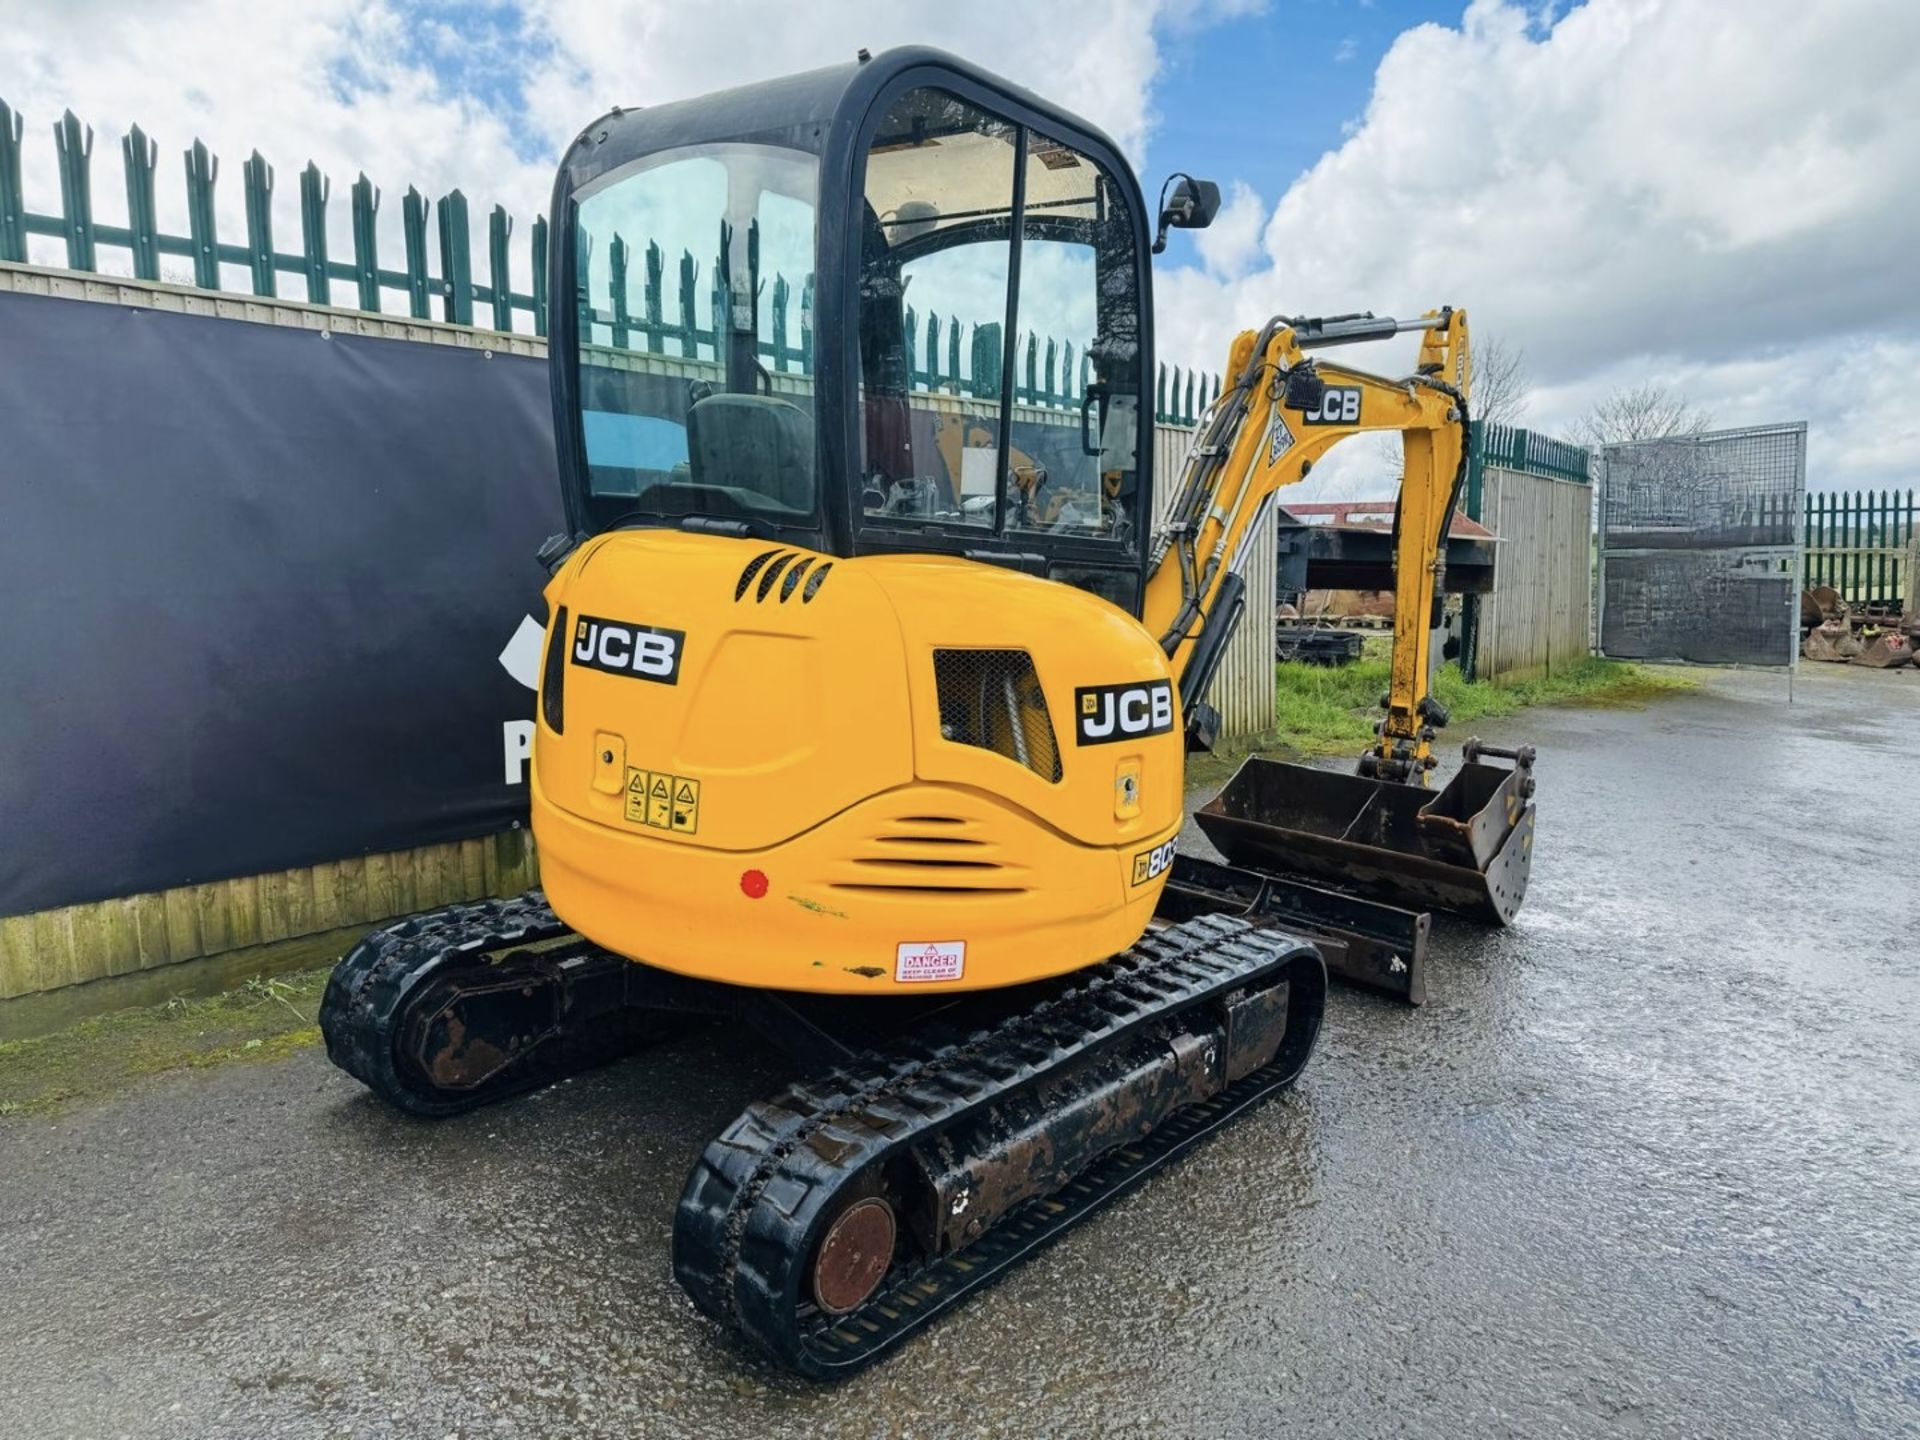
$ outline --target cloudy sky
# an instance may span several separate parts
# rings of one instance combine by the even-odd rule
[[[1891,0],[1590,0],[1578,5],[1485,0],[1099,0],[765,4],[723,0],[10,0],[0,54],[0,97],[24,117],[29,207],[56,208],[50,125],[67,106],[96,128],[96,215],[123,218],[118,136],[136,120],[161,143],[161,226],[185,233],[179,152],[197,135],[224,158],[222,232],[240,237],[239,164],[255,146],[277,167],[276,234],[298,236],[297,172],[310,157],[335,179],[332,250],[351,254],[345,188],[361,169],[383,187],[383,254],[397,259],[399,198],[410,182],[432,197],[459,185],[479,211],[499,201],[525,225],[544,208],[556,155],[582,123],[614,103],[651,104],[916,40],[953,49],[1060,100],[1107,129],[1133,157],[1150,195],[1172,167],[1215,176],[1232,197],[1219,223],[1196,242],[1182,235],[1156,275],[1161,358],[1216,369],[1233,332],[1273,314],[1371,309],[1405,316],[1441,302],[1467,305],[1478,332],[1525,352],[1532,380],[1527,423],[1562,431],[1607,389],[1652,378],[1675,387],[1726,425],[1803,418],[1812,423],[1809,478],[1814,488],[1904,486],[1920,481],[1920,411],[1907,389],[1920,338],[1920,2]]]

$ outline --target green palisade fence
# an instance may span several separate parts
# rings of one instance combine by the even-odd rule
[[[1530,474],[1580,483],[1589,483],[1588,451],[1584,447],[1517,427],[1475,420],[1471,424],[1473,452],[1482,463]]]
[[[1910,487],[1904,494],[1896,490],[1809,493],[1805,501],[1806,586],[1830,586],[1850,605],[1898,609],[1912,600],[1917,577],[1906,574],[1906,556],[1920,520],[1915,491]]]
[[[1481,519],[1484,471],[1488,466],[1580,484],[1590,484],[1589,455],[1587,448],[1517,427],[1475,420],[1470,422],[1469,460],[1466,492],[1461,505],[1468,518]]]
[[[28,210],[21,180],[23,119],[0,99],[0,262],[27,263],[30,235],[63,241],[67,268],[97,272],[101,249],[125,251],[135,279],[160,280],[162,256],[187,260],[197,287],[221,290],[221,265],[244,268],[252,295],[278,297],[283,276],[299,281],[301,299],[331,305],[333,281],[354,286],[354,304],[364,311],[381,312],[383,291],[404,297],[404,311],[417,319],[433,318],[431,303],[437,296],[442,320],[471,325],[480,306],[495,330],[515,329],[515,313],[529,317],[534,334],[547,330],[546,262],[547,222],[537,218],[529,229],[532,292],[515,292],[508,276],[513,221],[498,205],[488,215],[487,284],[474,281],[467,201],[457,188],[434,204],[441,271],[429,273],[427,236],[429,203],[413,188],[402,198],[405,270],[381,266],[375,224],[382,193],[362,174],[350,189],[352,260],[329,256],[326,222],[332,183],[311,161],[299,175],[300,247],[297,253],[278,248],[273,231],[274,168],[256,150],[240,167],[245,219],[245,243],[219,237],[214,199],[221,163],[198,139],[183,153],[189,234],[163,234],[156,223],[155,196],[160,147],[136,124],[121,143],[129,223],[117,226],[94,220],[92,180],[93,132],[68,110],[54,127],[61,197],[58,214]]]
[[[334,281],[352,287],[352,305],[380,314],[389,291],[413,317],[510,332],[524,315],[537,336],[548,333],[548,222],[537,218],[528,230],[531,293],[515,292],[509,281],[514,223],[502,206],[487,212],[485,284],[473,275],[473,235],[468,198],[457,188],[432,203],[411,187],[401,199],[404,269],[381,265],[376,224],[382,192],[362,173],[348,190],[352,259],[330,255],[327,216],[334,198],[331,180],[311,161],[299,175],[299,251],[279,248],[273,228],[276,171],[257,150],[241,166],[246,242],[219,237],[215,202],[221,162],[198,140],[183,153],[189,234],[162,234],[154,207],[160,146],[135,125],[121,143],[129,224],[102,224],[93,217],[93,131],[68,111],[54,128],[61,193],[59,213],[28,210],[21,180],[23,118],[0,100],[0,262],[27,263],[30,235],[63,241],[67,268],[97,272],[100,250],[126,252],[135,279],[158,281],[163,256],[189,261],[195,286],[219,291],[223,264],[245,269],[251,294],[278,298],[283,276],[299,286],[285,297],[332,305]],[[712,358],[728,302],[725,234],[717,261],[708,267],[705,288],[694,254],[684,251],[671,271],[658,245],[647,243],[642,253],[616,235],[605,260],[605,295],[591,297],[585,315],[613,347],[694,359]],[[912,387],[923,392],[979,397],[999,395],[1005,354],[1002,323],[973,324],[908,309],[908,358]],[[1017,404],[1077,411],[1093,372],[1084,343],[1029,334],[1016,338],[1014,395]],[[812,351],[814,278],[774,275],[770,286],[756,283],[756,300],[770,305],[768,335],[759,348],[774,374],[806,374]],[[1161,365],[1155,378],[1154,415],[1159,424],[1191,426],[1219,394],[1219,377]],[[757,277],[758,234],[749,230],[749,258]]]

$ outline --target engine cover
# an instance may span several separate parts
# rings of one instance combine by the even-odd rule
[[[547,894],[562,919],[599,943],[651,965],[720,981],[780,989],[869,993],[1002,986],[1078,968],[1122,950],[1142,933],[1164,882],[1181,816],[1183,746],[1177,692],[1157,644],[1134,619],[1101,599],[1063,585],[952,557],[913,555],[840,559],[748,540],[637,529],[600,536],[573,555],[547,588],[550,622],[533,768],[533,821]]]

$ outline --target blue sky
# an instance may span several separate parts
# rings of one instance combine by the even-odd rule
[[[1157,117],[1141,182],[1152,197],[1167,172],[1183,168],[1224,183],[1236,178],[1248,183],[1270,204],[1325,152],[1340,145],[1345,128],[1363,115],[1379,60],[1402,31],[1423,22],[1458,24],[1465,0],[1296,0],[1280,8],[1233,17],[1198,29],[1162,34],[1162,69],[1153,99]],[[1192,257],[1193,240],[1181,234],[1169,251],[1176,258]]]

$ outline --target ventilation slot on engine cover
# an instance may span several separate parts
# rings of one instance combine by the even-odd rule
[[[1029,654],[1019,650],[935,650],[934,654],[942,737],[950,741],[994,751],[1055,784],[1062,779],[1061,760],[1046,701]]]
[[[756,576],[768,562],[784,552],[777,550],[768,550],[753,557],[744,568],[736,585],[735,600],[741,601]]]

